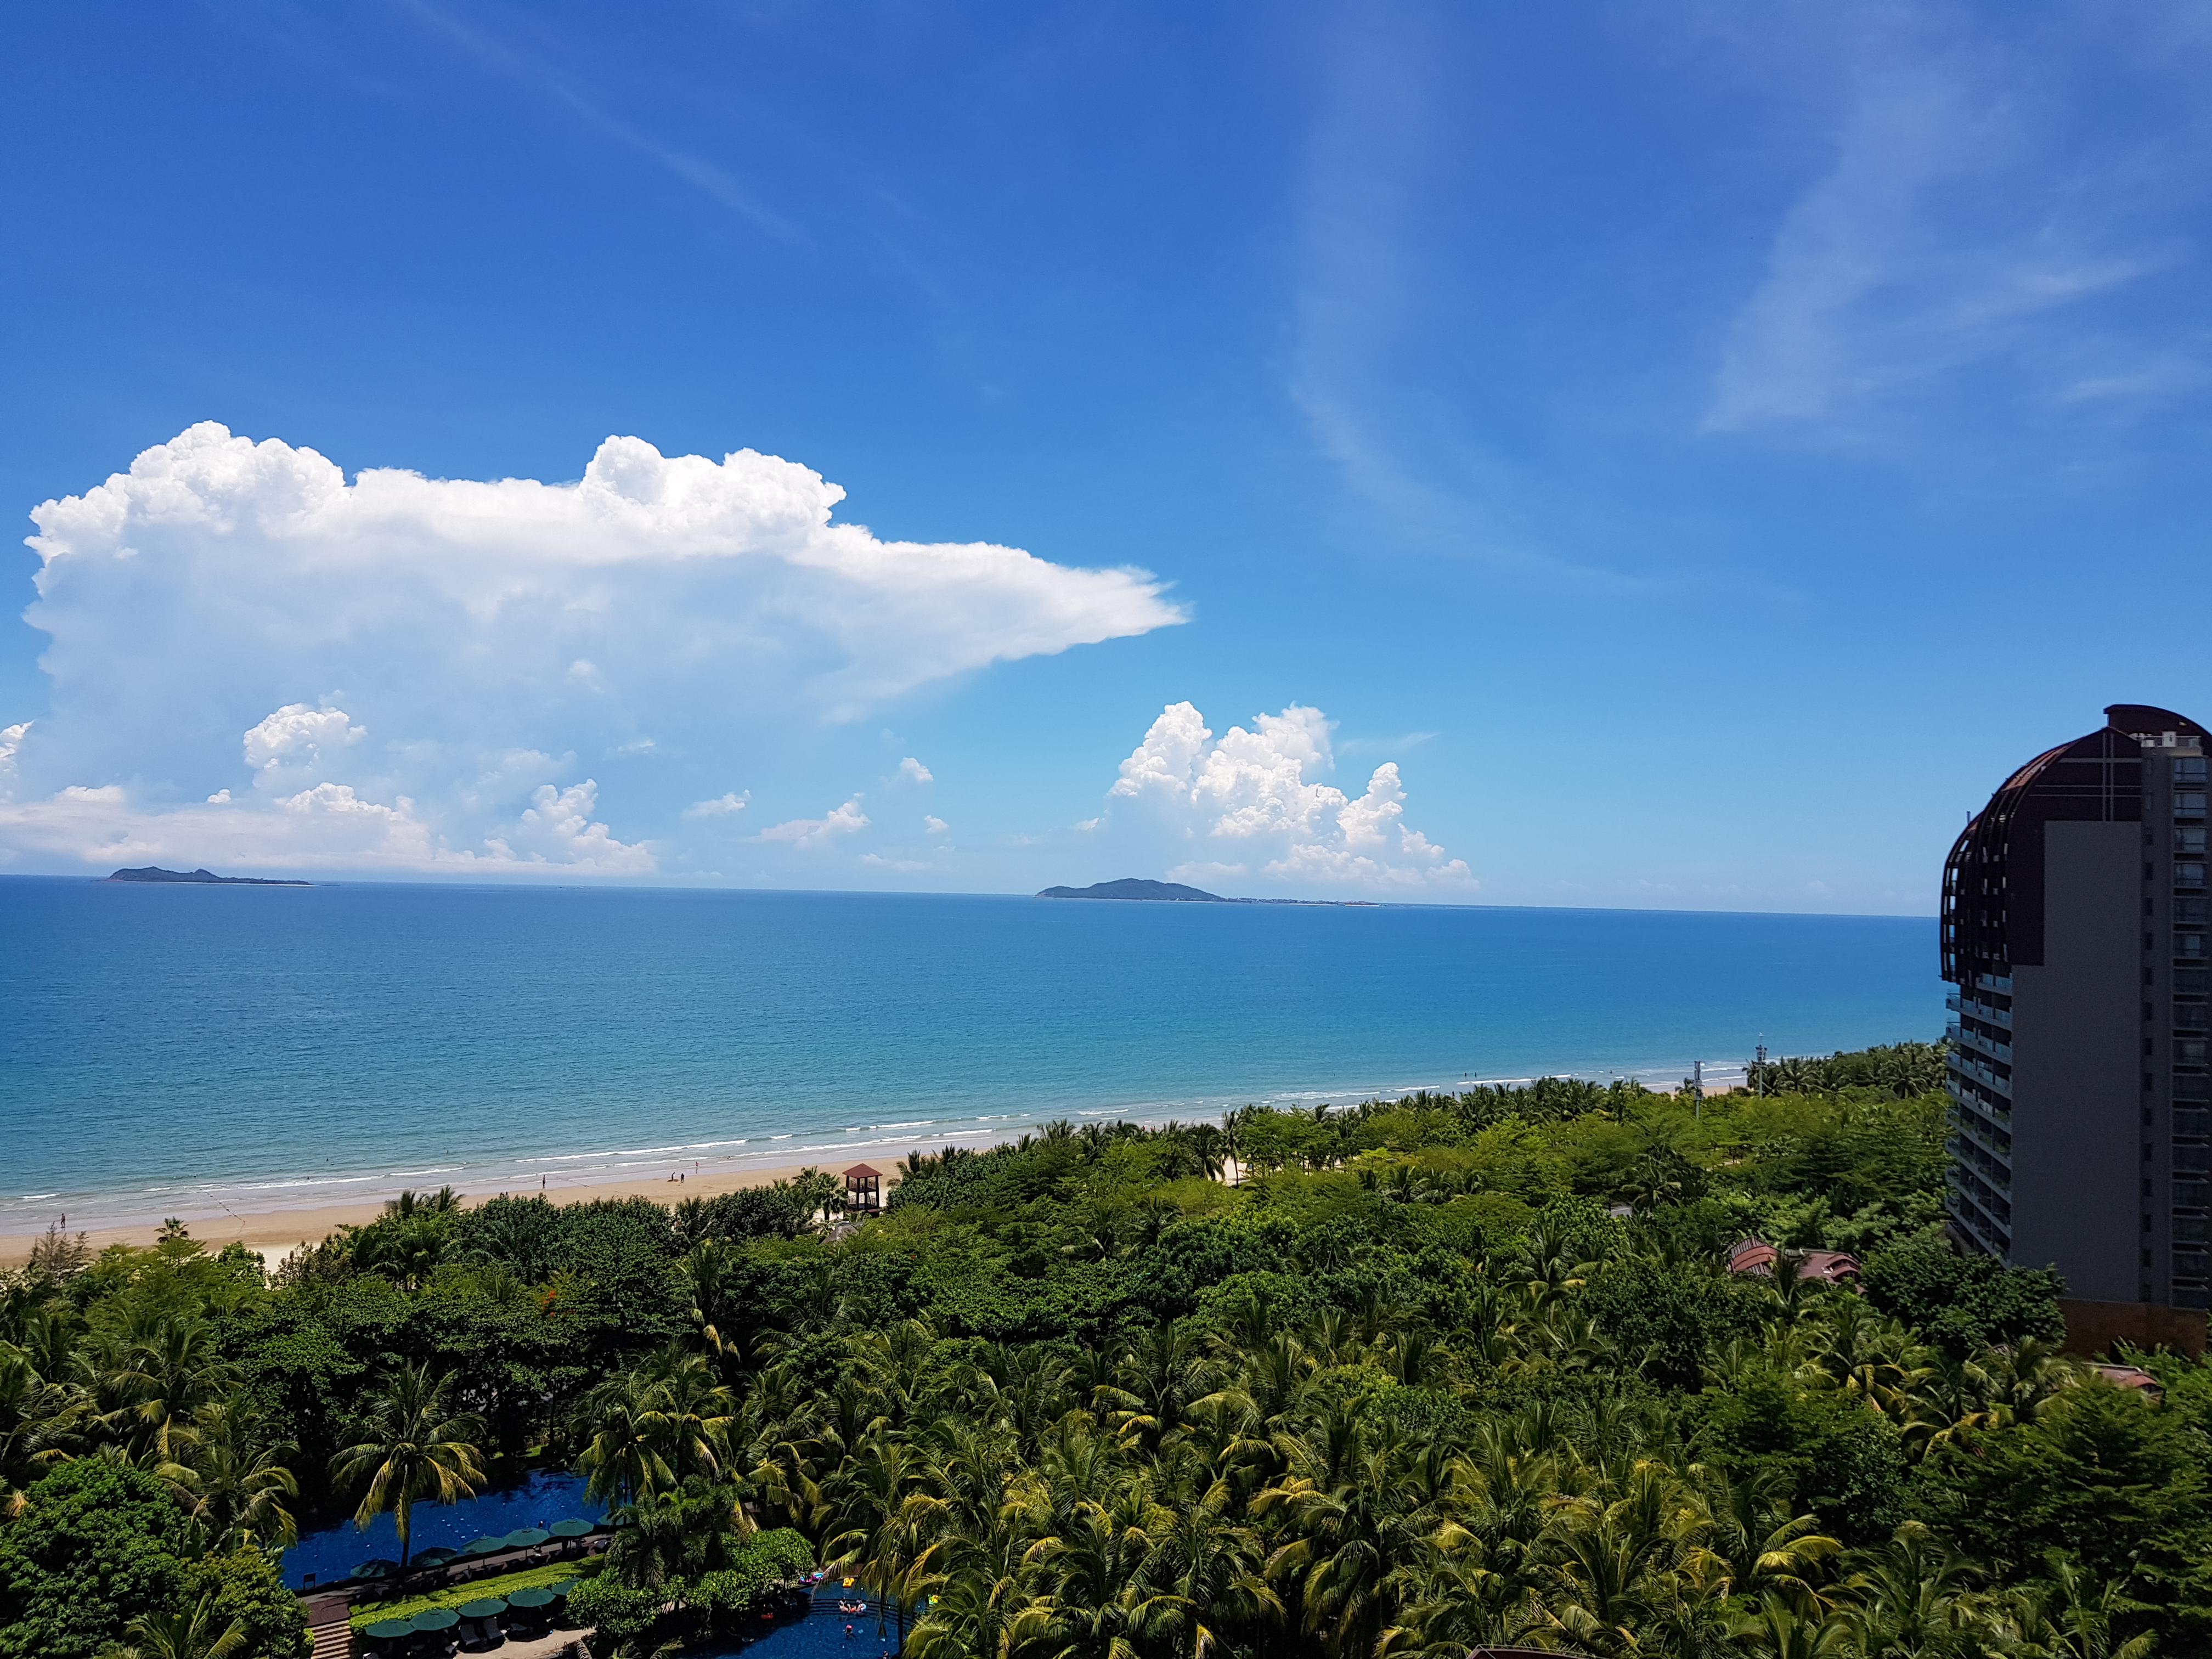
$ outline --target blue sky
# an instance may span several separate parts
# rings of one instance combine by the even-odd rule
[[[1928,913],[1950,836],[2010,766],[2124,701],[2212,708],[2201,611],[2208,569],[2212,13],[2186,6],[659,6],[88,4],[8,12],[6,397],[0,489],[45,546],[2,555],[0,687],[0,870],[64,872],[148,861],[370,874],[996,890],[1176,872],[1226,891],[1470,902]]]

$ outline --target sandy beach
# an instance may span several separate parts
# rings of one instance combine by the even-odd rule
[[[383,1212],[381,1200],[253,1212],[190,1221],[190,1235],[216,1250],[236,1242],[261,1255],[271,1268],[300,1243],[318,1242],[342,1225],[367,1224]],[[673,1182],[664,1176],[632,1176],[554,1185],[545,1194],[556,1202],[572,1203],[592,1199],[642,1196],[669,1205],[685,1198],[708,1197],[793,1176],[809,1165],[793,1164],[774,1167],[708,1170]],[[155,1242],[158,1222],[134,1225],[82,1230],[88,1243],[97,1251],[116,1243],[145,1246]],[[0,1270],[21,1266],[27,1260],[35,1236],[17,1234],[0,1237]],[[896,1183],[893,1160],[875,1160],[871,1164],[884,1172],[886,1191]],[[464,1207],[471,1207],[497,1194],[465,1193]]]

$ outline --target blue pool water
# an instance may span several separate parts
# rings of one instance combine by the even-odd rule
[[[741,1654],[750,1659],[886,1659],[902,1651],[896,1626],[886,1613],[880,1634],[877,1632],[878,1601],[857,1589],[845,1589],[833,1578],[816,1589],[811,1609],[804,1618],[776,1625],[750,1640],[727,1640],[689,1650],[684,1659],[732,1659]],[[836,1611],[840,1599],[866,1601],[867,1612],[849,1616]]]
[[[364,1199],[443,1182],[477,1194],[629,1174],[898,1157],[915,1147],[983,1143],[1057,1116],[1198,1117],[1248,1100],[1303,1103],[1555,1071],[1679,1079],[1692,1060],[1741,1061],[1761,1040],[1779,1054],[1940,1036],[1943,1018],[1933,920],[1457,907],[1324,908],[1076,902],[981,896],[335,884],[300,890],[138,885],[0,878],[0,1121],[9,1127],[0,1232],[225,1214]]]
[[[605,1505],[586,1497],[584,1479],[566,1471],[535,1471],[518,1484],[447,1507],[418,1503],[410,1515],[410,1557],[435,1545],[458,1548],[481,1536],[500,1536],[526,1527],[545,1527],[558,1520],[576,1516],[598,1521],[606,1513]],[[398,1549],[395,1519],[387,1512],[362,1529],[345,1519],[303,1531],[297,1544],[284,1552],[280,1568],[287,1586],[299,1589],[310,1574],[319,1586],[349,1577],[356,1565],[377,1558],[398,1561]]]

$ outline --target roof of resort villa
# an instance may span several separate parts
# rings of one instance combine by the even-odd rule
[[[1796,1258],[1799,1279],[1818,1279],[1832,1285],[1858,1278],[1861,1271],[1860,1262],[1846,1252],[1810,1249]],[[1730,1250],[1727,1266],[1732,1273],[1770,1274],[1780,1253],[1776,1247],[1755,1239],[1746,1239]]]

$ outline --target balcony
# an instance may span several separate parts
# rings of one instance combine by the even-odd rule
[[[1994,1067],[1972,1053],[1954,1048],[1949,1055],[1949,1063],[1962,1075],[1972,1078],[1986,1088],[2009,1102],[2011,1095],[2009,1076],[2000,1076]]]
[[[1997,1041],[1968,1027],[1953,1025],[1947,1028],[1947,1034],[1954,1043],[1960,1046],[1963,1049],[1974,1051],[2010,1066],[2013,1052],[2012,1044]]]
[[[1970,1143],[2006,1171],[2008,1183],[2009,1163],[2008,1137],[2004,1138],[2007,1144],[2000,1146],[1996,1131],[1971,1112],[1957,1111],[1950,1115],[1949,1121],[1955,1133],[1951,1144],[1955,1152],[1962,1139]],[[1972,1158],[1977,1167],[1987,1170],[1991,1166],[1979,1158]]]
[[[1954,1013],[1961,1012],[1961,997],[1959,992],[1954,991],[1947,994],[1943,1004],[1947,1010]]]
[[[1994,1005],[1971,999],[1963,999],[1963,1006],[1959,1012],[2009,1030],[2014,1024],[2010,1010],[1998,1008]]]

